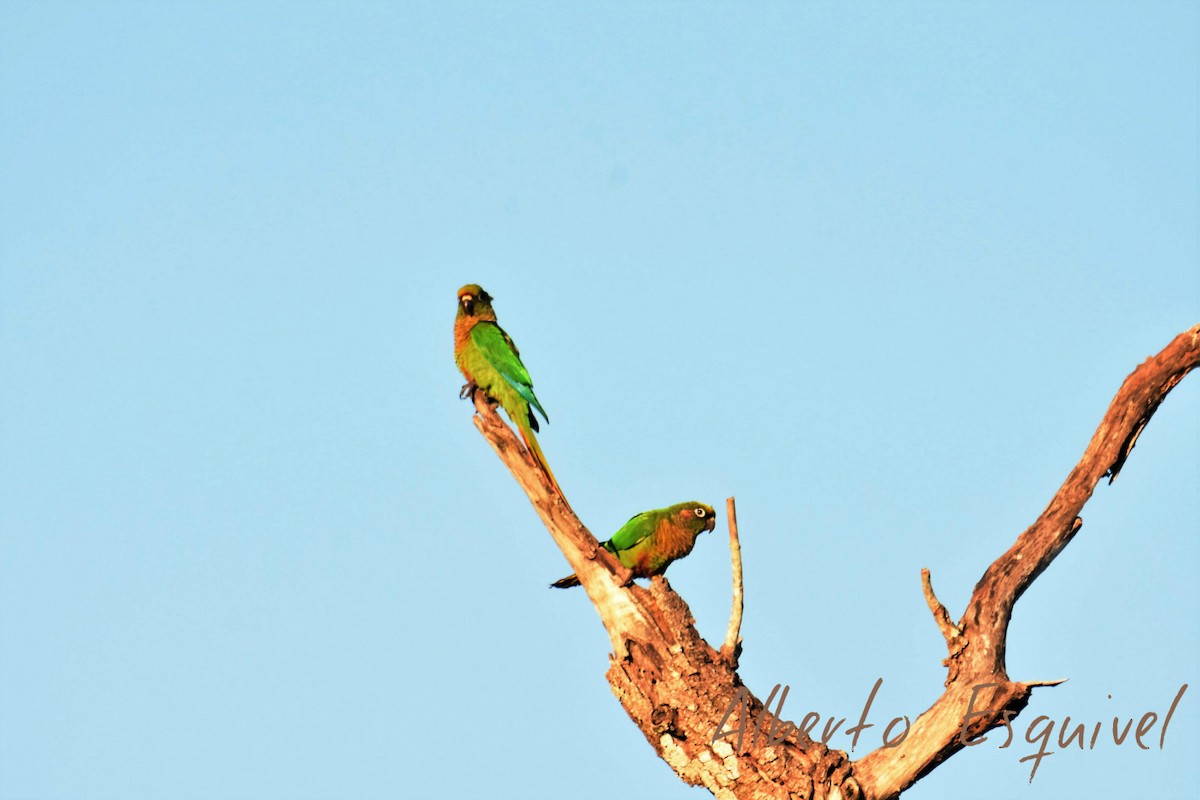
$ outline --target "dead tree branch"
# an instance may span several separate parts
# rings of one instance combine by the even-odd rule
[[[707,786],[718,798],[835,798],[877,800],[894,797],[981,734],[1012,718],[1027,705],[1032,688],[1062,681],[1011,682],[1005,668],[1006,634],[1016,600],[1080,530],[1079,513],[1102,477],[1116,479],[1141,431],[1170,390],[1200,363],[1200,324],[1176,337],[1166,348],[1137,367],[1122,385],[1082,457],[1041,515],[983,574],[961,619],[955,624],[935,596],[927,569],[922,571],[923,594],[948,645],[947,674],[943,696],[914,721],[904,741],[851,762],[845,752],[830,749],[776,720],[740,682],[728,638],[720,654],[698,635],[689,608],[662,577],[653,579],[649,587],[621,587],[622,569],[580,522],[563,496],[552,488],[518,439],[484,399],[477,397],[475,424],[518,481],[593,602],[614,646],[607,677],[617,698],[660,756],[689,784]],[[729,507],[735,574],[735,602],[730,627],[735,644],[740,623],[740,559],[731,497]],[[714,737],[719,728],[749,735]],[[981,713],[964,720],[969,708]]]
[[[1037,520],[984,572],[957,626],[960,636],[948,638],[946,692],[914,722],[909,735],[898,747],[876,750],[855,763],[855,772],[868,796],[882,798],[894,796],[965,746],[966,741],[1001,724],[1007,712],[1010,719],[1027,705],[1032,687],[1050,685],[1060,681],[1013,682],[1007,676],[1005,661],[1006,637],[1013,607],[1024,592],[1081,529],[1082,521],[1078,515],[1103,476],[1116,477],[1128,457],[1137,437],[1169,391],[1200,363],[1200,324],[1178,335],[1164,350],[1139,365],[1123,382],[1080,460]],[[987,715],[973,718],[962,732],[968,708],[989,710]],[[979,694],[971,704],[973,690],[984,683],[996,685]]]

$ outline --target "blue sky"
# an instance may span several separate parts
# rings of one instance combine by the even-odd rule
[[[602,539],[635,512],[680,501],[738,499],[747,586],[742,679],[761,697],[787,683],[790,720],[813,710],[854,718],[880,676],[873,722],[923,711],[942,689],[944,645],[919,593],[922,566],[956,618],[983,570],[1036,517],[1076,461],[1124,376],[1198,318],[1198,9],[1194,3],[527,4],[13,3],[0,35],[0,798],[562,797],[699,798],[658,759],[608,691],[606,638],[583,593],[547,590],[566,566],[520,491],[473,428],[450,352],[455,289],[479,281],[519,346],[551,419],[540,440],[576,511]],[[905,796],[940,799],[977,780],[979,798],[1130,797],[1152,781],[1159,797],[1192,797],[1200,777],[1200,553],[1200,384],[1194,375],[1176,389],[1151,422],[1117,483],[1097,489],[1080,534],[1018,603],[1009,639],[1009,673],[1018,680],[1071,679],[1035,695],[1016,731],[1040,715],[1089,723],[1165,711],[1182,683],[1190,683],[1162,749],[1105,743],[1048,757],[1030,785],[1027,742],[960,753]],[[729,612],[729,568],[723,521],[670,576],[710,641],[720,641]]]

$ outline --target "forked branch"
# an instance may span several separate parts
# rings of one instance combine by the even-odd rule
[[[856,762],[793,729],[774,742],[770,735],[777,722],[743,686],[736,672],[741,606],[736,520],[729,500],[731,543],[734,554],[734,612],[721,654],[698,635],[689,608],[662,577],[653,579],[649,588],[620,585],[621,568],[579,521],[562,495],[553,489],[513,433],[482,398],[476,398],[476,425],[518,481],[589,595],[612,641],[613,653],[607,677],[617,697],[656,751],[686,783],[707,786],[718,798],[836,798],[877,800],[892,798],[965,746],[965,742],[1013,717],[1027,705],[1032,688],[1062,681],[1010,681],[1005,666],[1006,637],[1013,607],[1025,590],[1081,529],[1079,513],[1102,478],[1116,479],[1147,422],[1172,388],[1200,363],[1200,324],[1183,333],[1127,376],[1081,459],[1040,516],[984,573],[957,624],[934,594],[928,570],[922,570],[922,592],[948,647],[945,693],[915,721],[902,743],[873,751]],[[750,733],[749,740],[716,735],[720,725]],[[964,721],[969,707],[982,712]]]

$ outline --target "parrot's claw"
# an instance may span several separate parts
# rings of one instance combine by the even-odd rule
[[[627,569],[622,566],[619,571],[615,575],[621,588],[626,588],[633,585],[634,577],[632,570]]]
[[[477,384],[473,382],[469,382],[462,387],[459,395],[460,399],[469,399],[474,403],[478,394],[482,394],[485,402],[493,409],[499,405],[499,401],[489,395]]]

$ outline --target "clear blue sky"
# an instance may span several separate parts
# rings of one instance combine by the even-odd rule
[[[984,568],[1036,517],[1075,462],[1124,376],[1200,317],[1196,3],[653,4],[5,3],[0,39],[0,798],[560,798],[694,798],[631,725],[605,683],[608,641],[583,593],[547,590],[566,566],[520,491],[472,426],[450,350],[456,288],[481,282],[521,350],[552,421],[540,440],[576,510],[602,538],[635,512],[683,500],[739,500],[747,589],[742,678],[762,698],[776,682],[791,686],[785,717],[858,714],[875,678],[884,677],[872,721],[923,711],[942,689],[944,646],[919,593],[922,566],[956,617]],[[939,799],[978,779],[981,798],[1195,796],[1200,744],[1200,376],[1191,376],[1163,404],[1116,484],[1097,490],[1080,534],[1018,604],[1008,645],[1013,678],[1071,680],[1036,694],[1017,731],[1041,714],[1089,723],[1164,711],[1181,684],[1190,683],[1162,750],[1107,743],[1049,756],[1029,785],[1028,742],[961,753],[906,796]],[[724,520],[670,576],[711,642],[722,637],[730,605]]]

